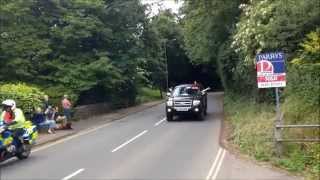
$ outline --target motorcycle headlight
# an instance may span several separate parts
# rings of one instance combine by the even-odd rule
[[[173,106],[173,101],[172,100],[168,100],[167,102],[167,106]]]
[[[193,102],[193,106],[196,106],[200,104],[202,102],[199,100],[194,100]]]

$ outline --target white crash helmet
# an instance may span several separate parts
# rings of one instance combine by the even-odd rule
[[[7,106],[11,107],[11,110],[14,110],[16,107],[16,102],[15,101],[11,99],[6,99],[8,100],[4,100],[2,103],[3,106]]]

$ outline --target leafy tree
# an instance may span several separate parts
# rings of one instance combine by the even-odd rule
[[[162,96],[162,92],[166,85],[166,63],[164,58],[163,58],[161,39],[159,35],[154,26],[151,25],[151,22],[147,22],[145,28],[142,38],[144,45],[146,55],[142,62],[141,66],[143,70],[141,73],[146,79],[145,81],[153,86],[158,88],[160,92],[161,98]]]
[[[185,1],[183,9],[184,19],[184,34],[186,45],[187,52],[193,62],[197,64],[203,64],[212,65],[216,68],[219,75],[222,83],[225,88],[227,88],[227,80],[223,72],[223,63],[221,58],[224,56],[225,52],[223,51],[226,49],[221,47],[226,47],[226,43],[233,29],[233,26],[239,13],[238,9],[239,1],[223,1],[215,0],[211,1],[203,0],[196,1]]]
[[[320,64],[320,29],[316,29],[318,30],[312,32],[308,34],[306,40],[302,43],[300,45],[302,48],[302,50],[299,50],[298,57],[292,60],[292,63],[295,64],[299,65],[302,64]]]
[[[291,61],[298,49],[298,44],[304,39],[305,34],[316,29],[320,25],[319,14],[320,10],[319,6],[314,6],[318,2],[315,0],[305,1],[291,0],[277,1],[269,0],[259,1],[257,0],[240,6],[243,10],[240,20],[236,25],[236,30],[232,38],[233,39],[232,46],[238,54],[240,59],[236,66],[234,71],[235,77],[239,77],[239,82],[244,82],[247,88],[241,87],[247,92],[257,89],[255,87],[255,56],[257,53],[273,51],[284,51],[286,54],[286,60]]]
[[[320,7],[315,5],[318,1],[314,0],[306,1],[290,0],[278,1],[268,0],[260,1],[256,0],[249,4],[242,4],[243,12],[240,20],[237,24],[237,29],[234,38],[233,45],[239,53],[243,55],[245,62],[253,62],[256,53],[281,49],[288,54],[289,60],[297,49],[299,43],[302,41],[306,34],[315,29],[320,23],[319,17]]]
[[[39,85],[51,92],[52,88],[59,89],[61,94],[65,92],[73,92],[78,95],[98,86],[104,88],[106,94],[116,94],[113,92],[120,92],[127,95],[121,97],[133,103],[136,95],[136,82],[143,78],[139,73],[141,62],[145,55],[143,47],[144,43],[141,38],[144,30],[144,26],[147,19],[145,12],[145,6],[141,5],[139,0],[124,1],[106,0],[76,0],[72,1],[56,0],[20,0],[16,1],[10,0],[3,0],[0,5],[1,24],[0,35],[0,59],[1,63],[0,72],[0,80],[13,82],[18,81],[31,82]]]
[[[172,86],[179,83],[185,83],[189,76],[191,71],[192,65],[191,65],[184,49],[184,45],[181,24],[179,17],[175,14],[168,10],[161,10],[158,14],[152,17],[149,24],[149,35],[147,41],[148,48],[154,61],[149,61],[147,66],[148,71],[150,72],[150,76],[153,82],[155,82],[162,88],[166,87],[166,77],[168,74],[168,85]]]

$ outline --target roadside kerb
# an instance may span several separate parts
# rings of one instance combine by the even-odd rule
[[[48,140],[38,141],[36,143],[34,146],[34,147],[38,147],[46,144],[60,140],[67,137],[75,134],[81,131],[71,131],[73,132],[69,131],[71,132],[61,135],[58,136],[53,138],[49,138]],[[41,136],[41,135],[42,134],[38,135]]]
[[[38,141],[34,146],[37,147],[50,143],[57,141],[76,134],[102,125],[105,124],[118,120],[122,119],[127,116],[133,114],[137,113],[142,111],[153,107],[163,103],[165,101],[163,100],[158,100],[160,101],[150,102],[146,103],[135,106],[122,109],[116,110],[112,112],[95,116],[91,117],[94,118],[100,118],[106,116],[112,116],[107,118],[109,119],[104,119],[100,120],[98,125],[94,123],[90,124],[86,124],[85,127],[81,127],[77,129],[73,130],[62,130],[65,132],[57,131],[57,134],[47,134],[44,136],[51,136],[51,137],[45,140]],[[84,120],[80,120],[76,122],[72,122],[76,125],[79,124],[84,121],[89,121],[87,120],[91,118],[87,118]],[[65,133],[60,135],[59,134],[59,133]],[[57,137],[52,137],[52,136],[56,136]],[[41,134],[38,136],[42,136]]]

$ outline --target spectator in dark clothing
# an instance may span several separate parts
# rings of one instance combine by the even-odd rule
[[[45,116],[41,111],[41,109],[37,108],[35,111],[35,112],[32,117],[32,122],[36,125],[37,125],[45,121]]]
[[[43,113],[41,108],[39,108],[41,107],[37,108],[35,113],[34,114],[32,118],[32,121],[39,129],[44,128],[48,128],[48,133],[50,134],[55,133],[54,129],[56,128],[56,124],[54,120],[50,120],[46,119],[46,117],[44,113]]]

